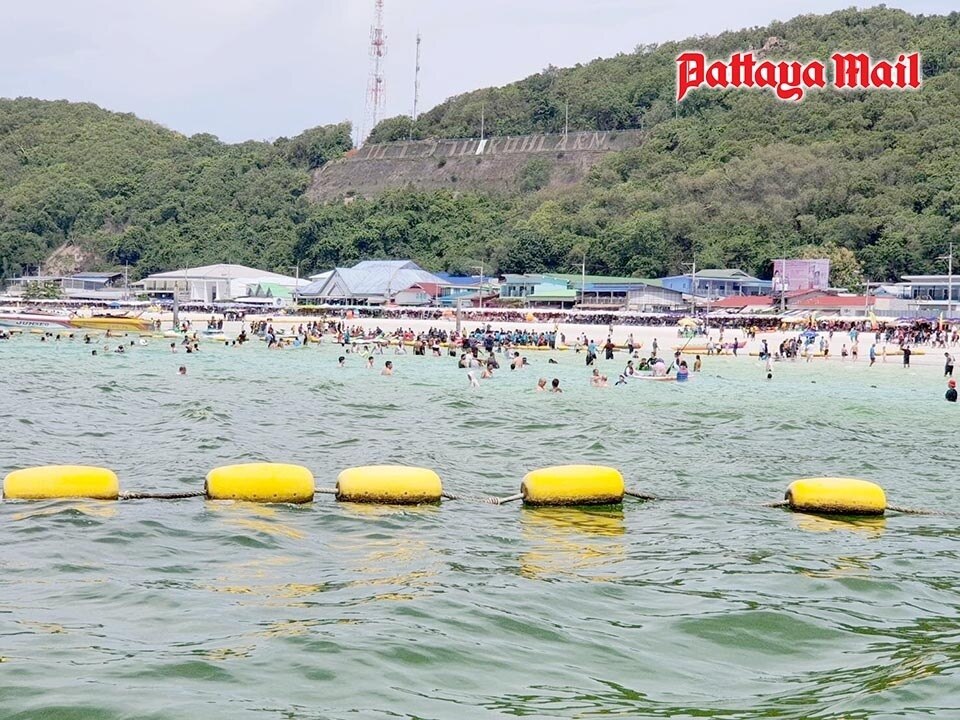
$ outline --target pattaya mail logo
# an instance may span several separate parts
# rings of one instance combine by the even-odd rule
[[[802,101],[808,90],[827,88],[827,68],[825,63],[816,60],[809,62],[758,60],[753,53],[735,53],[727,60],[708,61],[704,53],[690,50],[677,57],[677,102],[682,101],[691,90],[699,88],[720,89],[738,88],[772,90],[777,98],[787,101]],[[922,82],[920,53],[901,54],[896,61],[881,60],[874,62],[868,54],[847,52],[832,54],[832,87],[847,90],[885,89],[908,90],[920,88]]]

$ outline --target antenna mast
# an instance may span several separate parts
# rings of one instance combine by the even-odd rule
[[[366,124],[358,135],[358,145],[365,140],[364,135],[365,131],[372,131],[383,115],[385,106],[385,86],[383,74],[383,59],[386,53],[386,38],[383,27],[383,10],[384,0],[375,0],[375,10],[374,23],[370,31],[370,47],[371,67],[367,95],[365,117]]]
[[[419,77],[421,66],[420,67],[421,47],[421,35],[418,31],[416,38],[416,52],[415,75],[413,107],[411,119],[409,138],[411,140],[413,139],[414,125],[417,119],[418,102],[419,98],[420,82]]]

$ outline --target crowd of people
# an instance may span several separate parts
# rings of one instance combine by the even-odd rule
[[[492,378],[504,367],[514,372],[531,366],[525,350],[571,349],[591,370],[590,385],[607,388],[614,373],[603,373],[597,366],[599,359],[614,360],[616,353],[626,352],[626,366],[616,376],[615,386],[625,385],[638,378],[667,379],[683,382],[702,369],[701,354],[709,356],[726,351],[733,355],[763,329],[753,321],[738,328],[744,338],[742,342],[727,324],[715,329],[699,325],[696,332],[682,332],[672,357],[662,354],[656,337],[648,350],[631,333],[619,344],[613,343],[613,324],[598,334],[606,339],[591,338],[583,329],[571,337],[557,325],[549,330],[498,323],[473,323],[461,333],[442,323],[418,331],[410,327],[385,330],[378,325],[366,327],[347,318],[312,319],[281,329],[271,320],[256,320],[242,326],[239,336],[231,340],[221,335],[226,318],[210,315],[202,335],[188,319],[174,329],[182,332],[182,342],[169,344],[172,352],[200,353],[200,341],[216,337],[229,346],[237,346],[259,336],[269,348],[304,347],[311,343],[337,344],[344,348],[338,364],[343,365],[346,354],[364,354],[369,369],[374,367],[376,354],[449,356],[456,359],[459,368],[465,370],[470,386]],[[945,399],[955,403],[954,356],[948,351],[960,344],[960,330],[922,321],[917,323],[873,326],[857,322],[820,324],[811,323],[782,339],[775,347],[762,336],[757,349],[768,379],[772,379],[774,362],[837,357],[842,361],[856,362],[865,353],[871,366],[895,352],[906,369],[917,346],[944,350],[944,375],[950,384]],[[136,344],[147,344],[147,340],[123,340],[122,344],[93,349],[92,354],[123,354]],[[40,342],[80,339],[79,335],[47,332],[40,335]],[[559,379],[549,383],[546,377],[538,380],[537,389],[562,392]],[[384,361],[380,375],[389,376],[394,372],[393,361]],[[81,336],[84,343],[97,344],[90,334]],[[11,333],[0,328],[0,340],[8,339]],[[554,357],[547,357],[547,364],[558,364]]]

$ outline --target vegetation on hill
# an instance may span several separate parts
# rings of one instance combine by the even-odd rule
[[[309,171],[350,148],[350,125],[346,124],[309,130],[291,139],[282,138],[273,143],[249,142],[230,146],[209,135],[184,136],[130,115],[107,112],[93,105],[20,99],[0,101],[0,272],[5,278],[24,272],[35,272],[54,249],[69,243],[82,245],[100,259],[102,267],[133,266],[135,276],[192,263],[229,261],[278,267],[292,263],[291,249],[299,227],[310,210],[302,196],[309,183]]]
[[[783,255],[827,253],[837,261],[836,283],[856,285],[864,274],[871,280],[892,279],[905,272],[943,271],[937,257],[960,232],[960,14],[924,17],[884,8],[800,17],[770,26],[658,46],[564,70],[551,69],[503,88],[481,90],[454,98],[422,115],[412,129],[414,136],[477,136],[482,104],[489,133],[561,131],[568,102],[571,129],[644,128],[649,134],[643,146],[607,157],[581,186],[565,190],[542,189],[534,176],[515,197],[399,189],[369,200],[311,206],[303,196],[312,169],[350,148],[347,124],[310,130],[295,138],[227,146],[208,135],[185,137],[152,124],[87,105],[29,100],[0,101],[0,258],[5,276],[35,267],[54,249],[68,242],[95,248],[104,265],[132,264],[135,275],[204,262],[240,262],[280,270],[299,262],[303,273],[370,257],[412,257],[430,269],[465,270],[483,262],[486,272],[572,271],[586,258],[588,272],[648,276],[677,272],[696,255],[698,267],[737,267],[769,278],[771,260]],[[814,92],[792,105],[759,91],[696,91],[675,108],[675,57],[682,49],[701,48],[712,57],[765,46],[768,57],[827,58],[835,50],[864,50],[879,58],[916,50],[923,52],[924,88],[917,92]],[[392,118],[375,127],[371,140],[405,138],[411,133],[410,118]]]

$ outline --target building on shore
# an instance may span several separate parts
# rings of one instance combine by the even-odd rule
[[[55,293],[62,299],[99,301],[113,301],[128,298],[129,292],[125,285],[125,274],[121,272],[82,272],[67,276],[42,275],[13,278],[9,281],[5,290],[6,294],[16,297],[22,297],[38,290]]]
[[[209,303],[230,301],[254,296],[257,292],[266,297],[268,287],[272,298],[278,293],[280,287],[290,291],[309,284],[307,280],[235,264],[217,264],[153,274],[132,285],[139,293],[158,300],[177,300],[181,302]]]
[[[520,300],[525,306],[573,309],[648,312],[676,311],[685,309],[691,299],[681,292],[665,287],[662,280],[575,274],[547,273],[543,274],[504,274],[500,289],[500,299],[510,301]]]
[[[944,317],[960,317],[960,279],[951,275],[904,275],[899,283],[884,284],[878,290],[878,296],[882,297],[885,295],[899,300],[902,310],[901,314],[906,316],[935,317],[944,312]]]
[[[307,304],[379,305],[388,304],[420,306],[433,304],[439,287],[444,284],[441,278],[425,270],[411,260],[367,260],[348,268],[337,268],[311,277],[312,282],[296,291],[298,303]]]
[[[689,295],[693,294],[704,300],[715,300],[733,295],[767,295],[771,293],[773,283],[769,280],[760,280],[739,269],[698,269],[695,274],[691,273],[665,277],[661,279],[664,287]]]

